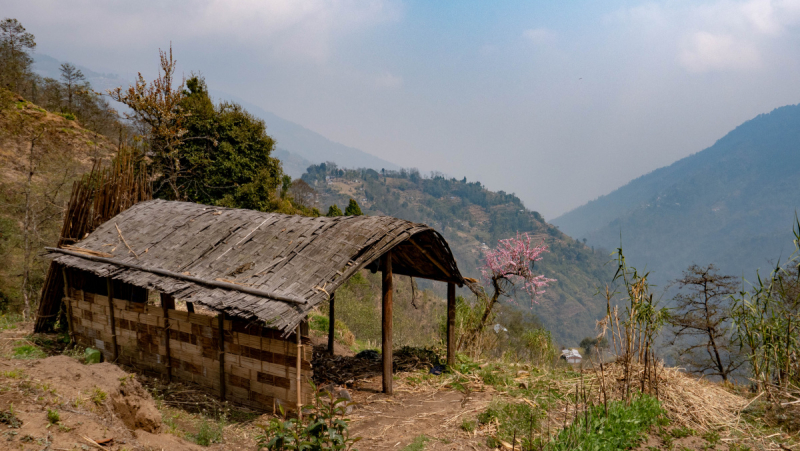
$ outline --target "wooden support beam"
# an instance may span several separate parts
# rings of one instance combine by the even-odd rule
[[[119,356],[119,352],[117,340],[116,328],[114,312],[114,305],[113,301],[114,297],[113,285],[113,281],[111,277],[106,277],[107,287],[107,293],[109,313],[109,321],[111,330],[112,348],[113,361],[116,362]]]
[[[186,302],[187,310],[190,313],[195,313],[195,311],[194,306],[192,302]]]
[[[175,310],[175,300],[171,295],[164,293],[160,293],[160,297],[164,319],[164,333],[165,355],[165,361],[167,381],[171,383],[172,377],[172,372],[170,344],[170,331],[169,310]]]
[[[66,313],[68,326],[68,330],[70,338],[70,345],[75,343],[73,323],[72,310],[72,303],[70,298],[69,289],[69,285],[67,271],[66,266],[62,266],[62,274],[64,282],[64,297],[63,302],[65,302],[67,311]]]
[[[297,401],[296,399],[298,419],[302,420],[302,380],[301,376],[302,372],[302,368],[301,364],[302,358],[301,327],[298,324],[296,331],[297,352],[296,361],[296,393]]]
[[[225,371],[224,372],[225,362],[224,331],[224,313],[218,313],[218,328],[219,332],[218,336],[219,346],[220,382],[220,399],[225,402],[226,396]]]
[[[454,335],[455,331],[456,309],[456,296],[455,283],[449,282],[447,286],[447,364],[451,366],[455,365],[455,340]]]
[[[393,280],[392,277],[392,251],[388,250],[383,257],[382,280],[382,352],[383,374],[383,392],[390,395],[393,393],[393,369],[392,328],[393,324],[392,313]]]
[[[335,323],[335,293],[330,294],[329,309],[329,318],[328,341],[328,352],[330,355],[334,355]]]

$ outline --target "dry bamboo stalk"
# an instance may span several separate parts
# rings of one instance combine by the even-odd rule
[[[106,278],[107,284],[107,294],[109,313],[109,320],[111,331],[112,336],[113,356],[115,362],[118,358],[118,347],[116,331],[115,318],[114,314],[113,293],[113,283],[112,278],[108,277]]]

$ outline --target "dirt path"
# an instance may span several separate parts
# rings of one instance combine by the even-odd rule
[[[473,435],[462,430],[460,426],[465,419],[471,420],[489,404],[493,395],[488,392],[473,392],[467,395],[451,389],[440,389],[430,388],[422,390],[415,390],[406,386],[397,387],[393,396],[387,396],[379,392],[382,384],[379,376],[364,382],[355,390],[350,392],[357,405],[350,417],[352,434],[363,437],[357,446],[363,450],[400,450],[412,443],[417,437],[424,436],[429,438],[425,445],[425,450],[485,450],[486,438]]]

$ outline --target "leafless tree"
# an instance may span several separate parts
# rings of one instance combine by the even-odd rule
[[[85,77],[83,73],[73,65],[69,63],[63,63],[60,67],[61,77],[63,85],[66,89],[67,99],[67,110],[74,113],[73,102],[73,96],[77,88],[79,87],[81,83],[85,82]]]
[[[736,277],[718,274],[716,267],[712,264],[705,267],[693,265],[686,270],[681,278],[675,281],[680,291],[674,298],[675,307],[669,321],[673,335],[671,342],[675,347],[680,363],[687,366],[687,369],[697,374],[721,377],[725,382],[743,363],[731,339],[731,325],[730,296],[736,293],[737,281]]]

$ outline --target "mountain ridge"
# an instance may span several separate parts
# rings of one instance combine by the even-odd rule
[[[703,264],[714,263],[731,274],[754,277],[757,269],[765,270],[790,248],[792,221],[800,200],[795,179],[800,162],[800,105],[787,105],[757,116],[738,126],[707,148],[635,179],[624,186],[551,221],[567,234],[587,239],[590,244],[611,248],[619,247],[620,239],[629,256],[656,271],[656,277],[662,281],[675,278],[691,263]]]

